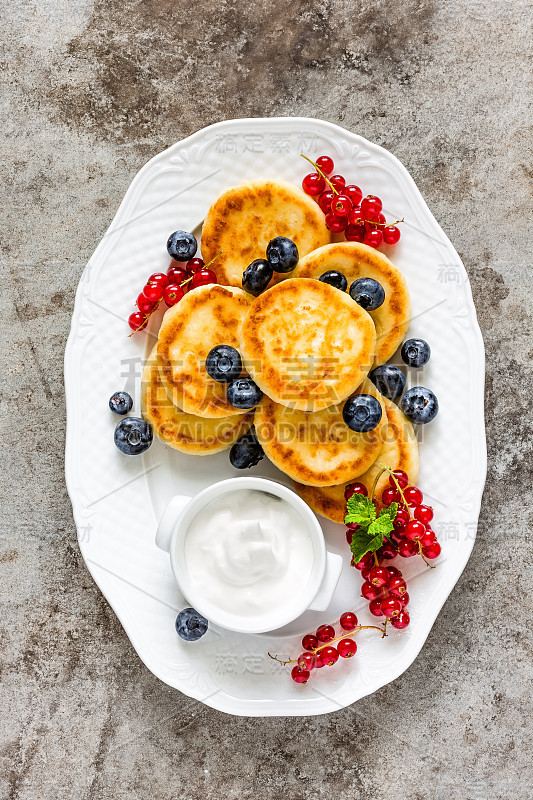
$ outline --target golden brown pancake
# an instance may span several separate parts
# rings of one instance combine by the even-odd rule
[[[352,242],[341,242],[327,245],[302,258],[293,273],[293,277],[318,279],[327,270],[337,270],[343,273],[348,280],[348,289],[353,281],[362,277],[369,277],[378,281],[385,291],[385,300],[377,310],[368,312],[374,321],[377,337],[374,367],[388,361],[402,341],[408,328],[411,316],[410,297],[405,279],[402,274],[387,257],[375,249],[364,244]]]
[[[215,285],[207,285],[189,291],[182,300],[165,313],[160,330],[157,347],[157,357],[163,384],[172,402],[187,413],[210,418],[228,417],[240,413],[226,400],[226,384],[215,381],[208,374],[205,368],[206,357],[213,347],[224,344],[239,349],[240,333],[243,319],[249,307],[249,300],[243,291],[237,288]]]
[[[256,409],[255,422],[257,436],[268,458],[281,470],[298,482],[313,486],[327,486],[355,479],[369,468],[378,456],[383,446],[381,430],[387,423],[386,409],[381,396],[373,384],[367,379],[354,394],[369,394],[379,399],[382,409],[382,417],[376,428],[366,433],[359,433],[347,428],[342,416],[342,404],[311,413],[295,410],[278,404],[265,397]]]
[[[306,411],[316,411],[338,403],[349,396],[365,378],[373,362],[375,343],[375,329],[371,317],[347,294],[319,281],[306,279],[289,279],[269,289],[253,300],[244,320],[241,335],[241,351],[246,369],[265,394],[279,404]]]
[[[215,419],[198,417],[184,412],[172,403],[162,382],[157,361],[157,344],[144,365],[141,388],[141,414],[151,425],[154,433],[169,446],[183,453],[202,456],[219,452],[230,448],[234,442],[247,432],[252,425],[254,413],[236,414],[234,416]]]
[[[208,211],[202,230],[201,247],[202,255],[207,264],[221,249],[223,253],[216,259],[214,267],[219,283],[242,287],[242,273],[253,260],[266,257],[266,248],[270,240],[277,236],[285,236],[293,240],[297,246],[300,257],[331,241],[331,235],[325,224],[325,217],[318,205],[299,188],[287,182],[264,179],[245,183],[228,189],[215,201]],[[288,275],[275,273],[273,283],[285,279]]]
[[[382,398],[387,410],[387,425],[382,429],[383,447],[374,464],[363,474],[357,477],[358,482],[364,483],[370,493],[374,480],[381,469],[381,465],[403,470],[407,473],[412,484],[416,483],[418,478],[419,462],[418,443],[412,426],[395,404],[385,398]],[[346,502],[344,496],[345,488],[350,481],[337,485],[326,487],[314,487],[293,481],[295,489],[300,496],[314,511],[335,522],[343,523],[346,511]],[[380,498],[382,491],[388,484],[388,473],[384,473],[378,481],[375,492],[375,497]]]

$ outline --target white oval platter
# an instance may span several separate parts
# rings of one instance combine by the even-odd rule
[[[236,119],[207,127],[152,158],[137,174],[80,280],[65,357],[65,377],[67,408],[66,479],[82,553],[89,571],[114,610],[142,661],[162,681],[199,701],[230,714],[254,716],[323,714],[343,708],[397,678],[417,657],[442,606],[466,565],[473,545],[486,471],[484,420],[484,350],[466,270],[403,165],[389,152],[357,135],[325,121],[305,118]],[[299,185],[309,166],[299,155],[303,152],[312,157],[330,153],[338,170],[367,193],[381,196],[387,219],[405,218],[399,245],[385,250],[406,276],[412,297],[413,318],[409,334],[427,339],[433,354],[423,373],[409,375],[409,385],[425,384],[437,393],[441,412],[431,424],[419,429],[421,471],[418,483],[435,509],[434,526],[444,549],[435,569],[427,569],[419,558],[398,559],[409,584],[411,625],[382,639],[375,631],[359,632],[356,658],[314,672],[306,686],[294,685],[287,669],[268,657],[268,651],[290,658],[299,655],[301,636],[323,622],[337,620],[342,610],[355,609],[361,623],[370,624],[373,619],[360,595],[361,574],[350,568],[344,528],[320,518],[329,547],[345,556],[345,567],[331,606],[326,613],[308,612],[283,631],[263,636],[240,635],[213,628],[198,643],[184,643],[175,633],[174,620],[184,603],[171,573],[168,557],[154,546],[156,524],[168,499],[174,494],[193,494],[215,481],[238,474],[230,465],[226,453],[203,458],[178,454],[158,441],[140,458],[124,457],[113,445],[113,431],[118,418],[108,410],[108,397],[118,389],[127,389],[135,399],[133,412],[138,414],[141,365],[154,340],[153,329],[128,337],[127,319],[149,274],[167,269],[166,237],[175,229],[198,230],[210,204],[226,187],[261,176],[286,179]],[[286,481],[265,459],[249,473]]]

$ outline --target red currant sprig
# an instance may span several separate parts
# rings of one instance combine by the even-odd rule
[[[150,276],[137,300],[137,311],[130,315],[128,322],[132,330],[132,334],[146,327],[151,316],[163,301],[169,308],[177,304],[188,290],[212,283],[216,283],[216,274],[209,268],[223,251],[221,249],[206,266],[201,258],[194,258],[185,263],[184,267],[175,266],[174,260],[166,273],[155,273]]]
[[[393,223],[387,223],[385,216],[381,213],[382,205],[380,198],[370,195],[364,198],[361,189],[355,185],[347,185],[343,176],[331,174],[334,168],[334,161],[328,156],[320,156],[315,162],[305,155],[300,154],[317,170],[305,176],[302,182],[302,187],[307,194],[317,198],[318,203],[325,216],[325,221],[329,230],[336,233],[345,232],[346,240],[362,242],[377,248],[384,244],[394,245],[399,241],[401,234],[396,226],[405,220],[398,220]]]
[[[369,626],[359,625],[356,614],[348,610],[342,614],[339,621],[340,626],[344,632],[339,636],[335,636],[335,630],[332,625],[326,624],[319,626],[314,634],[306,634],[302,639],[302,646],[304,650],[296,659],[283,660],[269,653],[269,657],[285,666],[291,664],[295,664],[291,671],[291,676],[294,682],[303,684],[308,681],[311,671],[326,666],[332,666],[341,658],[351,658],[357,652],[357,645],[353,637],[359,630],[372,629],[379,630],[382,636],[386,635],[384,627],[371,625]]]

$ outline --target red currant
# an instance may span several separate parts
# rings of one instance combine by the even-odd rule
[[[351,545],[354,531],[350,529],[347,529],[346,534],[346,538],[348,545]]]
[[[315,172],[305,176],[302,182],[302,186],[305,193],[311,196],[317,196],[323,192],[326,184],[324,178]]]
[[[168,276],[163,273],[154,273],[148,278],[147,284],[158,283],[164,287],[168,285],[169,281]]]
[[[164,287],[160,283],[146,284],[142,292],[145,296],[150,302],[154,303],[160,300],[163,296]]]
[[[306,634],[302,639],[302,646],[304,650],[311,651],[317,648],[319,643],[317,637],[313,634]]]
[[[347,225],[347,221],[345,217],[336,216],[336,215],[330,212],[331,213],[326,214],[325,221],[326,225],[332,232],[336,233],[341,232],[345,229]]]
[[[337,662],[339,655],[337,649],[332,646],[327,646],[320,651],[321,657],[322,662],[327,666],[331,666]]]
[[[349,197],[343,194],[339,194],[334,196],[334,198],[331,204],[331,213],[340,217],[347,217],[349,213],[352,208],[352,202]]]
[[[370,601],[375,599],[381,596],[382,592],[382,587],[375,586],[367,580],[362,584],[361,591],[361,595],[366,599]]]
[[[376,196],[370,195],[361,200],[361,206],[365,219],[368,219],[370,214],[379,214],[382,209],[382,201]]]
[[[146,323],[147,319],[145,315],[139,312],[133,312],[129,317],[128,321],[130,328],[134,331],[141,329]]]
[[[196,257],[189,260],[185,265],[185,269],[190,277],[191,276],[196,273],[204,269],[205,264],[203,259]]]
[[[387,569],[380,566],[376,566],[371,569],[369,576],[369,581],[373,586],[378,587],[383,587],[389,582],[390,576]]]
[[[335,638],[335,633],[334,629],[331,625],[325,624],[318,627],[316,631],[316,637],[319,642],[323,643],[328,642]]]
[[[388,618],[392,618],[397,616],[402,610],[402,605],[399,599],[394,597],[390,597],[385,599],[381,601],[381,609],[384,615]]]
[[[354,205],[348,215],[348,222],[353,225],[362,226],[362,213],[360,205]]]
[[[392,488],[393,487],[388,487],[383,491],[381,499],[384,506],[388,507],[394,502],[398,503],[401,499],[399,494],[397,490]]]
[[[375,616],[383,616],[383,613],[381,609],[381,599],[373,599],[369,604],[369,612]]]
[[[422,493],[418,487],[412,486],[408,486],[404,491],[404,496],[406,501],[410,507],[418,506],[422,503],[423,497]]]
[[[164,290],[163,296],[165,302],[169,307],[173,306],[179,302],[183,298],[184,294],[183,290],[179,285],[169,284]]]
[[[401,235],[400,229],[393,225],[389,225],[384,228],[383,231],[384,242],[387,244],[392,245],[396,244],[399,240]]]
[[[434,516],[432,508],[428,506],[424,505],[419,505],[414,509],[413,515],[416,519],[425,524],[430,523]]]
[[[412,541],[421,537],[426,532],[426,528],[424,524],[416,520],[410,520],[405,527],[404,536],[408,539]]]
[[[362,198],[362,191],[358,186],[354,185],[346,185],[343,190],[343,194],[349,197],[352,202],[352,206],[359,206]]]
[[[422,548],[422,553],[426,558],[431,560],[436,558],[440,555],[441,551],[441,546],[438,542],[434,542],[434,543]]]
[[[340,640],[337,644],[337,650],[339,655],[343,658],[349,658],[356,654],[357,648],[357,643],[352,639],[348,638]]]
[[[405,607],[409,602],[409,596],[408,592],[406,592],[398,598],[400,601],[402,605],[402,607]]]
[[[358,619],[355,613],[349,611],[343,613],[340,617],[340,625],[344,630],[349,631],[353,630],[357,627],[358,623]]]
[[[348,241],[353,241],[361,243],[364,241],[365,230],[364,225],[356,225],[348,224],[345,230],[345,236]]]
[[[374,215],[374,220],[378,225],[382,226],[386,223],[386,219],[384,215],[380,213],[381,214]],[[383,231],[383,228],[380,229]]]
[[[410,620],[409,612],[402,610],[397,616],[391,619],[391,623],[394,628],[398,629],[402,629],[406,628],[409,624]]]
[[[360,561],[354,564],[355,568],[361,571],[368,569],[369,571],[374,563],[372,553],[366,553]]]
[[[401,577],[402,575],[401,571],[392,565],[387,567],[388,572],[391,578],[397,577]]]
[[[334,163],[332,159],[328,156],[320,156],[315,162],[322,172],[327,176],[328,176],[333,172],[334,168]]]
[[[137,306],[140,312],[144,315],[149,314],[152,310],[154,306],[153,302],[147,299],[144,293],[140,293],[137,299]]]
[[[293,681],[299,684],[303,684],[307,683],[308,679],[309,679],[310,675],[309,671],[300,669],[300,667],[296,666],[291,669],[291,676]]]
[[[315,667],[315,655],[309,652],[304,652],[298,657],[297,664],[301,670],[305,670],[310,671]]]
[[[394,558],[398,555],[397,551],[391,543],[386,543],[380,549],[380,553],[381,557],[387,560],[390,560]]]
[[[355,482],[347,485],[344,491],[344,496],[347,501],[351,496],[355,494],[359,494],[368,497],[368,492],[367,487],[363,484],[359,482]]]
[[[396,488],[396,483],[392,476],[394,475],[398,484],[402,489],[408,486],[409,482],[408,476],[406,472],[402,470],[394,470],[392,474],[393,475],[389,475],[389,483],[391,487]]]
[[[210,284],[216,283],[216,275],[212,270],[208,269],[202,269],[194,274],[190,283],[191,289]]]
[[[370,573],[371,568],[363,568],[365,569],[361,570],[361,575],[364,581],[367,581]]]
[[[334,175],[329,178],[330,183],[333,185],[337,192],[341,193],[346,184],[344,177],[340,175]]]
[[[423,547],[428,547],[436,542],[436,536],[433,530],[427,527],[425,534],[421,537],[420,542]]]
[[[365,232],[364,239],[364,243],[375,248],[377,248],[381,246],[383,242],[383,235],[381,231],[377,229],[373,229]]]
[[[408,558],[414,556],[417,552],[417,548],[415,543],[406,538],[402,538],[398,543],[398,552],[401,557]]]
[[[391,578],[387,587],[387,591],[391,593],[394,597],[400,597],[407,592],[407,585],[404,579],[400,577],[395,576]]]
[[[332,202],[336,195],[330,190],[325,190],[320,196],[318,200],[318,204],[325,215],[331,211],[331,206]]]
[[[186,270],[180,267],[170,267],[167,272],[168,280],[170,284],[179,285],[189,277],[191,277],[187,274]]]
[[[409,513],[404,506],[399,506],[396,516],[394,520],[394,526],[397,530],[401,528],[403,529],[410,519]]]

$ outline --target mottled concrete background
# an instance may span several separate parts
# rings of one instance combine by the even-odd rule
[[[9,0],[1,6],[2,99],[1,224],[2,268],[2,441],[1,636],[2,688],[0,797],[15,800],[149,798],[153,800],[340,797],[344,800],[525,800],[531,793],[531,601],[531,464],[530,411],[532,341],[531,210],[531,3],[469,0],[296,0],[292,1],[196,0]],[[355,706],[327,717],[303,719],[236,719],[211,710],[165,687],[143,667],[81,561],[63,476],[64,412],[62,361],[78,279],[135,173],[150,156],[199,128],[227,117],[277,115],[315,115],[341,124],[385,146],[404,162],[467,266],[485,340],[488,368],[486,400],[489,472],[478,538],[471,561],[443,610],[419,658],[401,678]]]

